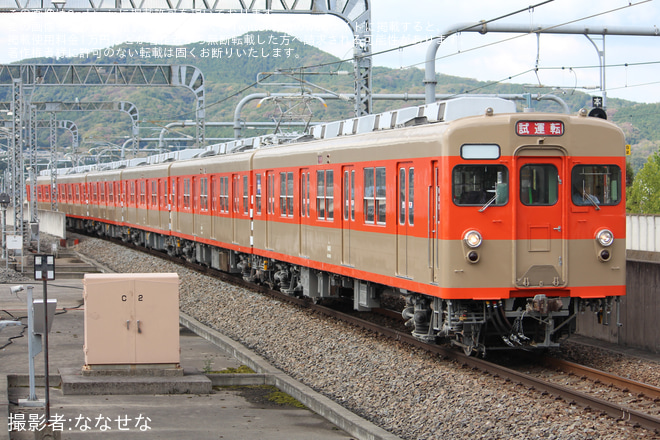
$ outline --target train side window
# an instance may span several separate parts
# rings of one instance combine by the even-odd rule
[[[404,225],[408,217],[408,225],[414,225],[414,168],[407,169],[404,167],[399,168],[399,224]]]
[[[184,179],[183,184],[183,204],[184,209],[189,209],[190,207],[190,179]]]
[[[293,217],[293,191],[294,187],[293,178],[293,172],[280,172],[280,215],[284,217]]]
[[[232,183],[232,212],[236,213],[240,213],[240,201],[239,190],[240,176],[233,176]]]
[[[208,211],[208,178],[201,178],[200,181],[200,209],[203,211]]]
[[[135,181],[131,181],[130,184],[130,201],[131,205],[134,205],[135,201]]]
[[[108,185],[108,200],[110,204],[114,204],[114,182],[110,182]]]
[[[571,180],[572,184],[572,200],[575,205],[616,205],[620,203],[621,199],[621,171],[619,167],[615,165],[576,165],[572,170]]]
[[[350,201],[351,221],[355,221],[355,170],[351,170],[351,180],[349,184],[350,186]]]
[[[140,183],[140,204],[141,206],[145,206],[146,204],[146,182],[145,180],[141,180]]]
[[[289,172],[290,173],[286,173],[286,213],[289,217],[293,217],[293,173]]]
[[[303,172],[301,175],[301,217],[310,217],[310,172]]]
[[[168,185],[167,180],[163,180],[162,183],[162,206],[166,208],[168,208]]]
[[[306,177],[307,173],[303,172],[301,175],[301,180],[300,184],[301,192],[301,217],[305,217],[306,216],[308,200],[307,198]]]
[[[350,177],[349,170],[344,170],[344,180],[343,187],[344,189],[343,200],[344,203],[343,216],[344,221],[349,219],[349,212],[351,212],[351,204],[352,200],[351,197],[352,189],[350,185]]]
[[[399,224],[405,224],[406,218],[406,187],[407,183],[406,174],[406,168],[400,168],[399,173]]]
[[[158,205],[158,195],[157,184],[158,184],[157,180],[152,180],[151,185],[151,205],[155,207],[156,206]]]
[[[176,180],[174,179],[172,179],[171,184],[172,182],[171,189],[171,198],[172,208],[176,207],[177,203],[176,198],[177,193],[176,188]]]
[[[229,212],[229,198],[228,177],[224,176],[220,178],[220,195],[219,193],[220,201],[220,212],[227,213]]]
[[[408,178],[409,178],[408,187],[408,217],[409,225],[414,225],[414,168],[410,168]]]
[[[268,176],[267,186],[268,210],[268,214],[272,214],[276,213],[274,208],[275,206],[274,185],[274,173],[269,173]]]
[[[317,219],[325,219],[325,201],[324,203],[325,197],[324,198],[325,191],[325,172],[321,170],[317,170]]]
[[[248,197],[248,176],[246,175],[247,176],[243,176],[243,212],[246,216],[248,213],[249,208]]]
[[[528,164],[520,168],[520,199],[523,204],[529,206],[550,206],[556,204],[558,200],[558,184],[559,178],[557,169],[554,165],[548,164]]]
[[[386,224],[386,167],[364,168],[364,207],[365,223],[382,224]]]
[[[261,179],[261,174],[257,173],[255,176],[256,189],[255,190],[255,202],[256,214],[259,215],[261,214],[261,200],[262,196]]]
[[[490,202],[489,206],[504,206],[508,201],[508,169],[502,165],[458,165],[453,169],[452,176],[452,196],[454,203],[458,206],[483,206]]]
[[[317,170],[317,218],[331,221],[334,217],[334,183],[333,170]]]

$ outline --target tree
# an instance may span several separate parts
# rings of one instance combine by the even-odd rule
[[[626,180],[625,184],[627,189],[632,186],[635,177],[633,168],[630,160],[626,160]]]
[[[632,187],[627,198],[627,212],[646,214],[660,214],[660,154],[656,152],[651,155],[642,169],[637,174],[634,179]]]

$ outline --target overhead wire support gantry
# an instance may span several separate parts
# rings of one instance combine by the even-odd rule
[[[0,0],[0,12],[24,12],[28,11],[41,12],[65,11],[70,12],[100,12],[187,13],[262,14],[303,14],[336,16],[348,24],[353,34],[353,53],[355,84],[355,116],[362,116],[372,113],[372,99],[371,18],[370,0],[219,0],[176,0],[41,0],[37,1],[23,0]]]
[[[449,36],[463,32],[476,32],[482,34],[493,33],[544,34],[555,34],[584,35],[591,43],[598,52],[600,73],[600,86],[603,96],[603,108],[606,108],[606,100],[607,94],[605,80],[605,39],[606,35],[629,36],[641,36],[656,37],[660,36],[660,30],[655,26],[651,28],[604,26],[586,26],[566,24],[550,25],[508,24],[489,23],[484,22],[477,24],[470,23],[454,25],[448,28],[432,41],[427,50],[425,66],[425,77],[424,81],[427,104],[435,102],[435,87],[437,83],[436,74],[436,55],[439,48]],[[591,36],[601,36],[602,49],[598,46]]]
[[[55,86],[176,86],[188,88],[196,97],[196,139],[200,146],[205,143],[205,108],[206,102],[205,85],[203,73],[196,67],[190,65],[126,64],[17,64],[15,65],[0,65],[0,86],[11,85],[14,79],[20,79],[24,85]]]

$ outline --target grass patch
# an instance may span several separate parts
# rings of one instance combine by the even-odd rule
[[[287,394],[277,389],[266,396],[268,400],[278,405],[285,406],[290,406],[300,408],[307,408],[301,402]]]
[[[254,371],[250,368],[244,365],[242,365],[237,368],[233,368],[231,367],[223,370],[217,371],[211,371],[206,374],[255,374],[255,371]]]
[[[300,401],[281,391],[277,387],[270,385],[255,385],[253,386],[228,386],[214,387],[214,389],[232,391],[236,392],[250,402],[260,407],[290,407],[302,409],[308,409]]]

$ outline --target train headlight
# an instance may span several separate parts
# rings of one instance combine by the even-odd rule
[[[597,240],[601,245],[606,247],[611,245],[613,242],[614,238],[613,234],[610,230],[606,229],[602,229],[597,232],[596,237]]]
[[[468,247],[472,248],[476,248],[480,246],[482,242],[482,238],[480,233],[474,230],[469,230],[464,236],[464,241]]]

